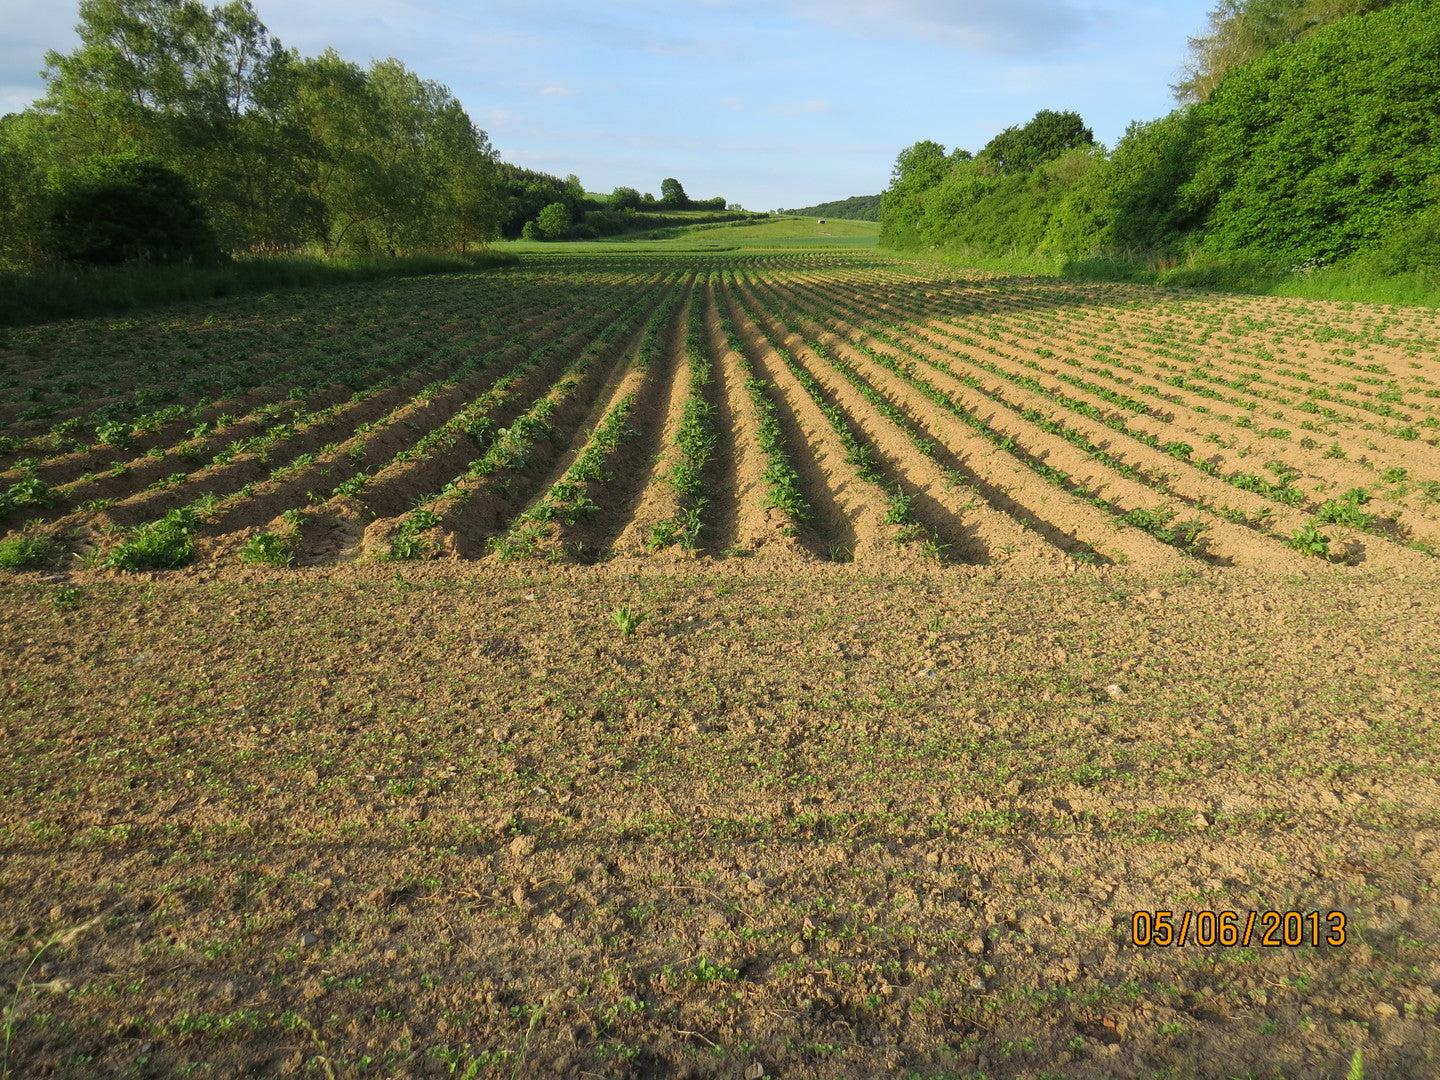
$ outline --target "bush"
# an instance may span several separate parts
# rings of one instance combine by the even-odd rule
[[[536,220],[538,231],[541,237],[546,240],[557,240],[566,236],[572,227],[572,218],[568,205],[558,202],[548,205],[541,211]]]
[[[537,221],[532,220],[525,222],[520,233],[523,240],[530,241],[538,241],[542,239]]]
[[[219,249],[213,232],[188,180],[155,160],[129,154],[90,157],[77,171],[55,175],[50,186],[49,245],[54,256],[66,262],[105,266],[134,263],[213,265],[219,260]]]
[[[1407,226],[1389,236],[1377,246],[1362,254],[1356,261],[1363,268],[1387,275],[1440,269],[1440,208],[1436,208],[1417,217]]]
[[[1249,252],[1289,266],[1332,262],[1349,256],[1404,228],[1434,202],[1431,178],[1440,172],[1440,144],[1433,135],[1440,118],[1434,57],[1440,49],[1440,1],[1414,0],[1378,12],[1340,20],[1227,74],[1208,103],[1196,108],[1203,122],[1195,177],[1181,190],[1181,199],[1207,211],[1206,244],[1216,250]]]

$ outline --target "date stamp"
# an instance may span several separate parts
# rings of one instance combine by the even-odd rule
[[[1233,947],[1297,948],[1306,945],[1339,947],[1347,943],[1346,915],[1339,911],[1262,911],[1157,910],[1132,912],[1131,939],[1135,947],[1181,947],[1187,945]]]

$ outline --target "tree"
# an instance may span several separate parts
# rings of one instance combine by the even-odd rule
[[[116,265],[128,262],[211,264],[219,257],[215,237],[187,180],[155,160],[131,154],[92,157],[75,171],[57,174],[52,183],[50,229],[52,251],[61,260],[96,265]]]
[[[536,221],[532,220],[524,223],[521,230],[521,238],[527,241],[538,241],[542,239],[539,227]]]
[[[1209,33],[1189,39],[1190,59],[1186,66],[1186,77],[1172,88],[1181,103],[1206,102],[1229,72],[1258,59],[1282,44],[1297,41],[1322,27],[1348,16],[1387,8],[1399,0],[1220,0],[1209,16]]]
[[[882,224],[881,243],[891,246],[904,248],[917,246],[920,242],[918,228],[923,212],[920,205],[921,196],[945,178],[954,164],[946,155],[944,146],[931,140],[921,140],[897,154],[889,188],[882,194],[880,216]]]
[[[610,197],[610,204],[612,208],[619,210],[638,210],[641,204],[642,197],[640,192],[633,187],[621,186],[615,188]]]
[[[667,178],[662,181],[661,188],[661,203],[666,207],[672,209],[684,209],[688,207],[689,203],[688,197],[679,181],[673,178]]]
[[[544,240],[555,240],[563,238],[570,230],[572,225],[572,216],[569,208],[565,203],[558,202],[547,205],[541,212],[536,220],[538,230]]]
[[[35,112],[43,119],[52,167],[67,167],[95,154],[138,153],[162,162],[191,182],[226,250],[289,250],[320,240],[328,253],[343,250],[394,254],[419,248],[466,247],[497,235],[500,212],[494,150],[446,86],[418,77],[397,60],[380,60],[363,69],[332,52],[304,60],[272,38],[248,0],[222,0],[210,7],[200,0],[80,0],[80,47],[68,55],[47,54],[47,96]]]
[[[992,163],[998,172],[1005,174],[1027,173],[1043,163],[1057,158],[1066,151],[1095,145],[1093,131],[1085,125],[1078,113],[1040,110],[1024,127],[1008,127],[988,143],[977,156],[977,160]]]
[[[45,188],[47,137],[42,118],[33,113],[9,114],[0,119],[0,268],[31,266],[43,260],[46,246],[46,215]]]
[[[950,165],[944,146],[931,140],[922,140],[900,152],[893,168],[889,191],[900,197],[913,195],[939,182],[944,176]]]
[[[186,176],[195,186],[226,246],[250,247],[273,232],[304,233],[314,224],[300,178],[289,168],[294,155],[287,150],[284,114],[291,97],[288,73],[297,58],[270,35],[248,0],[235,0],[209,8],[196,0],[81,0],[80,47],[68,55],[48,52],[44,76],[49,92],[39,107],[51,120],[61,156],[73,163],[88,155],[136,152],[160,159]]]

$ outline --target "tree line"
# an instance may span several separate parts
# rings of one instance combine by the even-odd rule
[[[464,251],[498,237],[520,237],[528,226],[554,236],[606,235],[627,225],[626,214],[654,209],[725,208],[724,199],[693,203],[674,179],[666,178],[660,199],[623,187],[610,197],[588,195],[575,175],[563,178],[505,163],[447,86],[420,76],[392,57],[360,66],[331,50],[309,58],[283,46],[265,26],[249,0],[80,0],[77,49],[45,56],[45,96],[27,110],[0,118],[0,267],[33,268],[59,263],[208,262],[233,253],[278,254],[317,250],[327,255],[392,256],[420,251]]]
[[[1324,3],[1315,0],[1224,0],[1212,15],[1210,34],[1192,41],[1192,63],[1177,91],[1182,107],[1154,121],[1132,123],[1112,151],[1098,144],[1079,115],[1042,109],[1028,124],[1004,130],[976,154],[924,140],[900,152],[882,203],[882,244],[903,249],[942,247],[987,254],[1036,253],[1067,257],[1211,254],[1291,268],[1362,259],[1387,273],[1440,264],[1440,54],[1440,1]]]
[[[797,209],[780,210],[776,212],[785,215],[821,217],[854,220],[878,221],[880,219],[881,195],[854,196]]]

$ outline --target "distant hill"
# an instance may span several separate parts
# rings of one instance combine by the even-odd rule
[[[877,195],[857,196],[798,209],[780,210],[780,214],[872,221],[879,221],[881,196]]]

